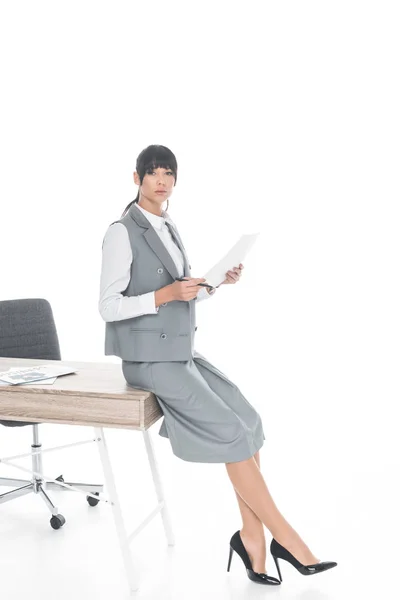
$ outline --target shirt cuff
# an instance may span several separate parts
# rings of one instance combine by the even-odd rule
[[[211,290],[211,294],[209,294],[206,287],[202,286],[200,290],[197,295],[196,299],[197,301],[201,301],[206,299],[212,296],[215,292],[215,290]]]
[[[153,291],[140,295],[140,302],[142,314],[157,314],[159,311],[159,307],[156,307],[155,302],[155,291]]]

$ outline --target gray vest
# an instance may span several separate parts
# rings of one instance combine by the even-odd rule
[[[196,322],[195,310],[196,298],[189,301],[173,301],[159,305],[158,314],[148,314],[119,321],[106,322],[105,341],[105,355],[116,355],[127,361],[149,362],[166,361],[187,361],[193,357]],[[123,217],[114,223],[122,223],[128,231],[132,252],[131,278],[127,287],[121,294],[125,296],[134,296],[157,290],[172,283],[179,275],[174,261],[157,233],[150,222],[134,203]],[[190,267],[186,253],[179,234],[173,225],[169,223],[170,231],[184,257],[184,277],[191,277]]]

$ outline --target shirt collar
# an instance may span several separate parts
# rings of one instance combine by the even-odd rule
[[[161,230],[166,228],[165,220],[172,222],[167,212],[163,210],[161,216],[154,214],[141,207],[137,202],[136,204],[137,208],[142,212],[152,225],[156,229]]]

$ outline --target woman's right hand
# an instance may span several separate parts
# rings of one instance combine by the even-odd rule
[[[199,286],[196,284],[205,282],[207,280],[204,278],[185,278],[185,281],[176,281],[168,286],[170,288],[171,298],[172,300],[189,301],[195,298],[200,290],[202,286]]]

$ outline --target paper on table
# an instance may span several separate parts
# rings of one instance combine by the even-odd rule
[[[10,385],[25,384],[32,382],[40,381],[68,374],[75,373],[75,369],[66,366],[46,365],[41,366],[18,368],[12,368],[7,371],[0,372],[0,381],[3,386],[5,381],[5,383]]]
[[[44,385],[50,385],[54,383],[56,381],[57,377],[53,377],[55,378],[47,379],[43,379],[35,381],[27,382],[26,382],[20,385],[39,385],[37,384]]]
[[[254,244],[260,232],[252,234],[243,234],[225,256],[213,267],[205,274],[203,276],[206,280],[206,282],[215,287],[221,284],[225,280],[227,271],[231,270],[242,262]]]
[[[47,379],[42,379],[29,382],[25,382],[20,384],[25,386],[32,385],[39,385],[37,384],[44,385],[51,385],[56,381],[57,377],[53,377],[55,378]],[[12,385],[4,381],[0,380],[0,386],[5,385],[3,386],[7,386]]]

